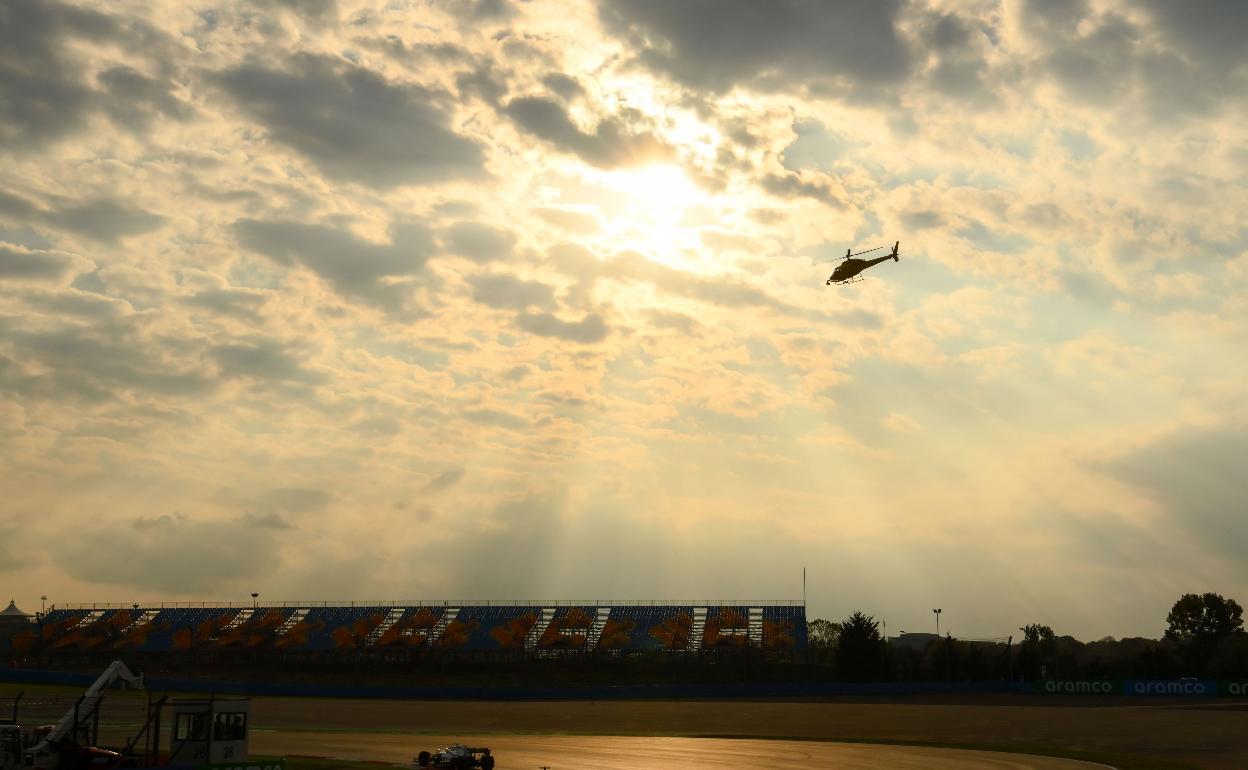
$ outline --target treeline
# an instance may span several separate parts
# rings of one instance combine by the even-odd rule
[[[884,640],[877,620],[858,611],[839,623],[817,618],[808,624],[810,662],[828,672],[828,678],[844,681],[1010,681],[1046,679],[1172,679],[1191,677],[1222,679],[1248,679],[1248,635],[1244,631],[1241,605],[1216,593],[1185,594],[1174,605],[1166,619],[1167,629],[1161,639],[1107,637],[1093,642],[1083,642],[1038,623],[1022,626],[1013,641],[965,641],[950,636],[931,638],[919,646]]]

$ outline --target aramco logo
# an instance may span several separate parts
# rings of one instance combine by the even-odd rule
[[[1045,691],[1051,693],[1086,694],[1110,694],[1114,692],[1113,682],[1107,681],[1089,681],[1085,680],[1067,681],[1055,681],[1051,680],[1045,682]]]
[[[1135,681],[1127,683],[1127,692],[1136,695],[1184,695],[1191,696],[1216,695],[1216,684],[1199,680],[1180,680],[1178,681]]]

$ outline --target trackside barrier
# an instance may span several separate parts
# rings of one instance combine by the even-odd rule
[[[1248,697],[1248,681],[1182,680],[1055,680],[1024,682],[958,683],[922,682],[847,683],[790,683],[722,685],[639,685],[584,687],[399,687],[353,686],[302,683],[227,682],[152,678],[146,678],[147,689],[157,691],[198,692],[231,695],[415,699],[428,700],[582,700],[695,698],[720,699],[773,697],[894,696],[933,694],[998,694],[1113,695],[1190,697]],[[86,686],[95,680],[93,674],[29,669],[0,669],[0,682]],[[251,764],[222,766],[221,770],[250,770]]]
[[[1236,682],[1220,683],[1215,680],[1182,679],[1178,680],[1047,680],[1034,682],[1035,691],[1052,694],[1073,694],[1192,697],[1237,696],[1248,695],[1248,683]]]

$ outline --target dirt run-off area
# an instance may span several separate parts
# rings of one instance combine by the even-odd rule
[[[1047,753],[1095,759],[1122,767],[1173,767],[1248,768],[1248,703],[1220,701],[1201,702],[1117,697],[1065,698],[1050,696],[984,696],[972,698],[834,699],[788,701],[542,701],[538,702],[361,700],[347,699],[257,698],[252,701],[252,724],[255,729],[397,733],[426,734],[430,736],[536,734],[741,737],[918,744]]]

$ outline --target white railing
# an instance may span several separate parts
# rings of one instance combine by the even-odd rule
[[[527,600],[516,599],[500,600],[423,600],[417,599],[392,600],[315,600],[248,602],[216,602],[210,601],[115,603],[102,602],[53,604],[47,610],[168,609],[200,609],[351,607],[455,607],[478,606],[576,607],[654,606],[660,607],[677,606],[709,607],[732,606],[805,606],[804,600],[762,600],[756,599],[744,600],[701,599],[679,600],[632,599]]]

